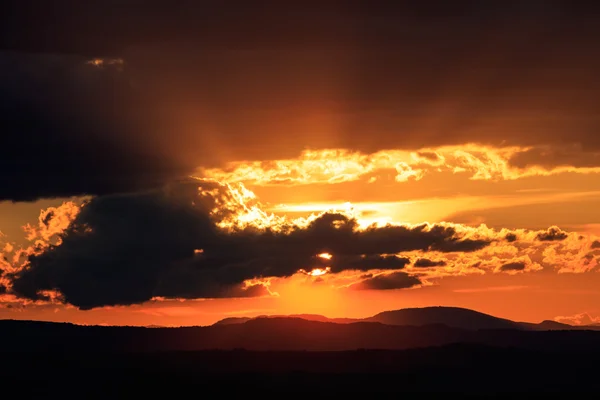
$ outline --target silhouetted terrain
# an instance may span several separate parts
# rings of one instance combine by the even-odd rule
[[[23,321],[0,321],[0,351],[47,351],[51,350],[72,351],[180,351],[220,349],[243,349],[261,351],[343,351],[359,349],[403,349],[444,345],[456,343],[471,343],[545,351],[591,351],[600,350],[600,332],[589,330],[554,330],[548,331],[509,329],[492,329],[470,330],[435,324],[420,326],[399,326],[382,324],[377,322],[360,322],[345,324],[311,321],[298,318],[255,318],[240,324],[228,324],[203,327],[161,328],[81,326],[76,325]]]
[[[263,352],[239,351],[163,352],[142,353],[120,352],[74,352],[6,353],[0,364],[0,382],[7,387],[17,387],[21,396],[44,395],[80,398],[87,398],[100,396],[133,397],[143,393],[163,393],[171,398],[188,395],[190,388],[194,394],[222,394],[236,392],[246,396],[256,393],[264,394],[271,391],[284,395],[302,393],[318,396],[322,394],[359,393],[456,393],[478,396],[504,395],[512,397],[511,393],[530,393],[535,396],[561,394],[568,398],[576,394],[594,394],[600,390],[599,369],[595,361],[600,353],[586,354],[541,352],[512,348],[499,348],[477,345],[459,344],[401,351],[385,350],[363,350],[343,352]]]
[[[456,307],[446,307],[438,306],[436,307],[408,308],[397,310],[381,312],[371,317],[362,319],[338,318],[329,318],[319,315],[303,314],[284,316],[260,316],[255,318],[277,318],[286,317],[299,318],[311,321],[341,323],[366,322],[377,322],[389,325],[412,326],[419,326],[435,324],[442,324],[450,327],[473,330],[486,329],[508,329],[531,330],[593,330],[598,328],[597,324],[586,326],[575,326],[547,320],[538,324],[534,323],[517,322],[506,319],[496,317],[483,313],[468,309]],[[243,317],[233,317],[218,321],[215,325],[244,323],[254,318]]]
[[[414,325],[392,325],[367,321],[337,323],[307,320],[324,317],[309,315],[287,317],[277,316],[249,319],[230,319],[211,326],[171,328],[80,326],[74,324],[6,320],[0,321],[0,383],[18,385],[23,393],[40,395],[71,394],[64,391],[76,382],[75,396],[136,394],[141,391],[164,389],[171,395],[193,389],[208,393],[266,391],[270,390],[319,393],[313,391],[342,392],[452,392],[473,395],[507,394],[512,392],[551,393],[591,393],[600,390],[598,359],[600,355],[600,332],[591,330],[539,330],[543,327],[554,329],[571,326],[548,321],[529,329],[521,324],[462,309],[431,308],[403,310],[383,313],[368,319]],[[465,329],[434,323],[443,317],[448,324],[468,326],[483,324],[494,329]]]
[[[245,317],[231,317],[227,318],[217,321],[214,325],[224,325],[244,323],[250,320],[260,318],[297,318],[306,320],[310,321],[325,322],[329,322],[343,324],[365,321],[361,319],[345,318],[329,318],[321,315],[313,314],[293,314],[291,315],[262,315],[258,317],[253,318]]]
[[[466,309],[454,307],[426,307],[424,308],[412,308],[383,312],[364,320],[371,322],[378,322],[391,325],[414,325],[419,326],[433,324],[443,324],[452,327],[466,329],[521,329],[524,327],[518,323],[505,319],[495,317],[482,313]]]

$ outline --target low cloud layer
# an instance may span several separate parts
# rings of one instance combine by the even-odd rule
[[[188,298],[250,297],[271,295],[270,282],[274,279],[290,277],[303,271],[325,282],[349,271],[364,271],[358,278],[341,284],[354,289],[398,289],[412,287],[445,276],[488,273],[525,273],[547,268],[563,272],[584,272],[597,268],[600,249],[594,248],[595,238],[587,238],[552,227],[545,231],[508,230],[496,231],[483,226],[477,228],[451,224],[390,225],[362,228],[352,215],[329,212],[298,220],[278,218],[260,212],[260,203],[249,204],[250,192],[221,183],[190,181],[147,192],[97,197],[87,201],[83,206],[68,203],[42,212],[37,225],[26,228],[33,247],[19,250],[6,247],[4,281],[8,293],[32,301],[53,301],[66,302],[82,309],[140,303],[155,298]]]
[[[406,251],[474,251],[489,245],[489,240],[465,238],[451,226],[424,225],[374,228],[358,231],[356,221],[344,215],[326,213],[300,227],[280,232],[251,228],[228,232],[217,228],[209,212],[220,199],[200,194],[197,183],[172,185],[169,189],[138,194],[106,196],[93,199],[83,207],[72,223],[60,236],[61,243],[29,256],[27,268],[14,274],[12,292],[30,299],[42,299],[39,291],[58,290],[67,302],[82,308],[91,308],[106,305],[139,303],[157,297],[199,298],[206,297],[236,297],[268,293],[264,286],[247,288],[244,282],[257,278],[291,276],[300,270],[318,267],[321,262],[314,256],[327,250],[336,256],[330,267],[334,273],[349,269],[401,269],[408,263],[407,259],[380,254],[394,254]],[[217,185],[212,189],[225,190],[223,186]],[[204,185],[204,193],[212,191]]]

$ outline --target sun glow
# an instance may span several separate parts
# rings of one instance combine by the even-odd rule
[[[333,256],[331,254],[327,253],[320,253],[322,254],[318,254],[318,257],[323,259],[330,260],[331,260]]]
[[[329,267],[325,267],[327,268],[316,268],[306,273],[307,275],[314,276],[321,276],[326,274],[331,271]]]

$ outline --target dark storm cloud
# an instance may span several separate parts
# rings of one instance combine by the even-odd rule
[[[523,262],[512,262],[504,264],[500,267],[501,272],[502,271],[522,271],[526,268],[526,264]]]
[[[424,258],[420,258],[414,262],[414,266],[417,267],[427,268],[430,267],[445,266],[446,262],[443,260],[435,261],[428,259]]]
[[[516,165],[566,163],[597,165],[600,142],[597,105],[600,100],[600,70],[598,7],[564,1],[495,3],[466,1],[385,2],[353,3],[343,7],[325,2],[269,3],[267,8],[249,2],[183,1],[176,7],[165,1],[51,3],[10,0],[9,12],[3,14],[0,48],[52,53],[69,52],[90,57],[121,57],[127,62],[125,69],[136,91],[125,96],[113,80],[97,93],[87,86],[73,97],[71,92],[58,92],[41,103],[18,105],[7,97],[5,111],[26,134],[12,152],[27,156],[28,162],[18,163],[23,157],[4,161],[4,169],[15,173],[3,177],[2,198],[22,198],[90,192],[104,193],[127,190],[132,186],[150,186],[190,166],[211,166],[235,159],[270,159],[294,157],[304,148],[343,147],[367,152],[387,148],[416,148],[469,143],[499,145],[547,146],[551,149],[569,148],[569,154],[541,155],[536,148],[511,160]],[[31,73],[57,82],[56,70]],[[136,120],[107,126],[115,117]],[[63,81],[72,77],[70,71],[61,71]],[[100,105],[89,99],[111,99]],[[46,137],[32,132],[44,128]],[[54,116],[55,109],[70,115]],[[28,184],[35,177],[39,184]],[[116,160],[112,167],[106,159]]]
[[[443,161],[443,160],[440,156],[440,155],[434,152],[426,152],[422,151],[416,153],[417,157],[421,158],[433,163],[437,163]]]
[[[568,237],[568,233],[564,232],[559,228],[555,226],[551,226],[545,231],[540,232],[536,235],[536,239],[542,241],[562,241]]]
[[[0,284],[0,295],[3,294],[5,294],[7,292],[7,288],[3,285]]]
[[[388,274],[382,274],[364,280],[357,284],[350,286],[350,288],[360,290],[385,290],[404,289],[419,285],[421,282],[418,278],[401,271]]]
[[[594,146],[590,151],[579,144],[575,144],[570,146],[542,146],[515,153],[509,160],[510,165],[519,168],[524,168],[537,166],[549,169],[559,167],[564,167],[591,168],[600,166],[600,154]]]
[[[514,233],[507,233],[505,237],[506,241],[511,242],[513,242],[517,240],[518,238],[518,236]]]
[[[309,270],[330,262],[315,256],[327,250],[334,255],[331,266],[336,272],[348,269],[400,269],[408,263],[408,258],[381,255],[413,250],[466,251],[481,249],[490,243],[485,241],[465,239],[452,227],[434,225],[394,226],[356,231],[356,221],[340,214],[324,214],[304,228],[297,227],[285,233],[247,229],[231,233],[216,229],[207,212],[215,207],[215,197],[198,197],[198,183],[181,183],[164,190],[137,194],[104,196],[92,199],[81,211],[64,235],[62,244],[30,258],[30,267],[13,276],[12,290],[20,296],[39,300],[41,290],[60,290],[67,302],[84,309],[107,305],[139,303],[154,297],[204,298],[209,297],[238,297],[266,293],[265,287],[244,289],[241,285],[246,280],[258,277],[284,277],[293,275],[301,269]]]
[[[390,148],[412,149],[469,143],[534,146],[549,145],[555,148],[576,142],[585,150],[600,149],[600,140],[596,134],[600,124],[595,113],[600,85],[595,78],[600,59],[592,50],[599,44],[596,29],[591,23],[566,22],[559,12],[541,13],[523,9],[497,13],[482,6],[483,13],[466,13],[440,18],[424,15],[412,18],[392,13],[374,16],[329,14],[319,39],[295,41],[272,26],[273,35],[281,41],[257,40],[238,41],[242,49],[232,50],[226,45],[213,46],[199,54],[190,44],[150,45],[129,49],[124,57],[139,66],[139,79],[148,84],[164,99],[164,109],[177,115],[179,140],[196,149],[204,148],[212,131],[219,133],[215,152],[202,157],[202,163],[219,163],[224,156],[242,159],[266,159],[295,157],[308,144],[311,148],[342,147],[368,152]],[[320,27],[298,21],[295,29],[317,35]],[[273,144],[267,147],[262,144],[267,140]],[[193,151],[186,151],[193,160]]]
[[[0,200],[32,200],[42,197],[66,197],[75,195],[115,193],[143,189],[161,185],[185,172],[183,167],[160,155],[153,143],[151,125],[151,109],[146,109],[131,87],[127,73],[123,71],[121,64],[94,65],[87,63],[85,58],[74,56],[17,54],[19,53],[0,53],[0,123],[2,154],[0,158]]]
[[[400,257],[393,255],[387,255],[369,254],[369,255],[345,257],[335,257],[330,263],[325,260],[320,261],[326,264],[329,264],[332,272],[339,272],[343,270],[358,270],[363,271],[379,269],[384,270],[394,270],[401,269],[410,263],[410,259],[405,257]]]

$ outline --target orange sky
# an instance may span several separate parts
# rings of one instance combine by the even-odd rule
[[[259,197],[252,199],[250,191],[237,199],[251,206],[240,213],[232,223],[274,225],[283,223],[278,217],[291,222],[333,209],[354,214],[361,226],[392,223],[410,224],[448,222],[488,235],[500,235],[504,228],[522,234],[522,244],[496,243],[474,253],[403,252],[404,256],[446,260],[446,265],[421,269],[406,266],[402,271],[424,274],[421,286],[392,290],[356,290],[345,286],[360,281],[361,272],[327,273],[319,277],[297,274],[289,278],[272,278],[269,288],[271,295],[256,298],[178,300],[158,299],[138,305],[95,308],[83,311],[69,305],[33,303],[5,295],[0,314],[3,318],[38,319],[87,323],[159,325],[208,324],[227,316],[271,314],[316,313],[332,317],[363,317],[388,309],[432,305],[450,305],[466,307],[516,320],[533,321],[586,313],[594,317],[600,316],[600,275],[595,259],[598,255],[592,244],[598,233],[599,218],[594,213],[600,200],[600,192],[591,190],[600,183],[600,175],[594,170],[573,168],[569,171],[514,171],[507,167],[487,162],[495,150],[463,147],[460,152],[479,151],[479,158],[462,164],[465,170],[454,170],[452,165],[422,163],[409,153],[400,171],[419,170],[421,175],[398,179],[396,160],[389,161],[381,168],[370,166],[369,161],[352,162],[353,156],[325,152],[312,156],[309,163],[302,157],[256,167],[249,163],[237,163],[229,171],[205,170],[198,173],[231,182],[235,186],[241,181]],[[66,227],[77,212],[67,205],[61,207],[65,214],[47,227],[36,222],[39,209],[63,204],[63,199],[33,203],[1,203],[0,208],[7,230],[2,242],[16,248],[29,245],[20,227],[30,223],[34,225],[32,240],[47,240]],[[540,242],[532,238],[555,224],[568,233],[564,240]],[[498,270],[500,265],[524,260],[527,265],[522,271]],[[482,269],[470,270],[464,265],[478,261],[488,262]],[[276,182],[277,173],[286,174],[290,181]],[[4,254],[7,258],[16,251],[5,246]],[[446,149],[431,149],[438,154],[445,154]],[[318,265],[306,265],[304,269],[309,272]],[[75,198],[73,204],[79,204],[83,200]],[[330,260],[322,258],[325,266]]]
[[[361,317],[401,307],[436,305],[462,306],[523,322],[553,319],[594,322],[600,318],[600,89],[599,24],[585,8],[550,2],[491,6],[486,2],[471,2],[463,7],[421,7],[420,3],[388,2],[377,7],[333,7],[305,2],[258,7],[204,7],[192,1],[170,9],[121,7],[117,13],[101,2],[56,12],[50,27],[42,7],[20,10],[36,25],[12,22],[0,43],[0,126],[3,154],[0,160],[0,318],[36,319],[94,324],[169,325],[210,324],[224,317],[269,314],[316,313],[332,317]]]

